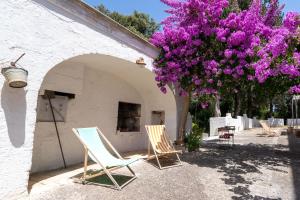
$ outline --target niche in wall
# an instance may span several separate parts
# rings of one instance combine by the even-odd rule
[[[44,95],[39,95],[38,97],[37,112],[37,122],[53,122],[54,120],[51,108],[52,105],[54,115],[56,122],[65,122],[66,118],[67,110],[69,99],[71,99],[75,98],[75,94],[65,93],[63,92],[46,90],[45,91]]]
[[[138,132],[140,131],[140,127],[141,109],[141,104],[128,103],[124,102],[119,102],[118,111],[118,117],[117,130],[121,132]]]

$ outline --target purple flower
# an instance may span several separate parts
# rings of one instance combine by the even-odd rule
[[[165,95],[167,93],[167,89],[164,87],[160,87],[161,93],[162,91]]]
[[[293,32],[295,32],[297,28],[300,24],[300,17],[298,13],[294,12],[288,12],[286,15],[286,16],[283,23],[286,28]]]
[[[281,73],[285,75],[289,75],[291,77],[296,77],[300,76],[300,74],[299,70],[296,66],[287,64],[283,64],[282,66],[281,64],[281,70],[280,68]]]
[[[207,82],[211,84],[214,82],[213,79],[208,79],[208,81]]]
[[[169,6],[168,12],[170,16],[163,22],[163,30],[154,34],[149,41],[160,49],[160,54],[153,64],[154,66],[155,79],[162,92],[166,92],[166,84],[173,83],[180,88],[180,95],[187,95],[186,89],[192,87],[192,94],[200,97],[204,95],[212,95],[223,89],[231,91],[239,84],[245,82],[258,82],[262,84],[268,80],[282,80],[280,79],[295,81],[300,75],[300,51],[296,49],[300,42],[300,18],[298,13],[289,13],[284,17],[282,25],[276,25],[277,20],[281,15],[281,8],[276,0],[271,0],[265,11],[261,0],[252,1],[250,8],[239,12],[231,12],[226,16],[222,15],[229,4],[229,0],[161,0]],[[298,91],[299,86],[293,88],[293,92]]]
[[[208,103],[206,102],[202,102],[201,105],[202,108],[204,109],[208,107]]]
[[[296,86],[292,86],[289,90],[289,93],[294,94],[300,94],[300,85],[294,85]]]
[[[230,68],[226,68],[223,72],[224,72],[224,74],[228,75],[232,74],[232,70]]]
[[[221,80],[218,80],[217,85],[217,86],[221,87],[223,85]]]
[[[248,80],[252,81],[256,78],[254,76],[250,75],[248,75],[247,78]]]
[[[300,52],[294,52],[293,56],[295,63],[295,64],[300,65]]]
[[[239,45],[245,40],[246,36],[245,32],[241,31],[235,31],[237,32],[233,32],[230,37],[229,36],[228,42],[230,45],[237,46]]]
[[[230,58],[232,57],[233,53],[233,51],[229,49],[226,49],[224,53],[225,57],[229,59]]]
[[[164,46],[163,47],[163,48],[166,52],[170,51],[169,47],[166,45]]]

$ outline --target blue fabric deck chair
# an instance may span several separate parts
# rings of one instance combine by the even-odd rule
[[[123,159],[122,157],[97,127],[91,127],[89,128],[74,128],[72,129],[74,133],[83,145],[85,153],[84,160],[84,172],[82,178],[84,182],[89,179],[105,174],[107,175],[114,185],[116,189],[120,190],[126,185],[132,181],[136,178],[136,176],[132,169],[128,166],[132,163],[138,160],[138,158],[127,159]],[[111,173],[114,170],[122,168],[122,167],[126,167],[130,171],[133,176],[127,181],[123,185],[119,185]],[[102,170],[100,173],[95,174],[91,175],[87,175],[87,168],[88,156],[95,162],[101,166]],[[109,147],[111,151],[109,151],[107,147]],[[116,156],[112,155],[111,152],[116,155]],[[109,185],[104,185],[107,186]]]

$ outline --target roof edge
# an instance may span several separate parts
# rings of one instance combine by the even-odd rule
[[[47,2],[58,8],[76,17],[94,27],[100,31],[104,31],[107,36],[115,39],[127,46],[136,50],[146,55],[153,59],[155,59],[159,54],[159,49],[148,41],[117,22],[108,16],[89,5],[81,0],[48,0],[44,1],[38,0],[32,0],[41,4],[45,7],[48,7]],[[112,32],[118,33],[120,34],[111,34]],[[125,39],[126,36],[129,40]]]
[[[104,19],[102,18],[106,19],[107,22],[113,26],[114,26],[124,33],[127,34],[143,44],[157,53],[156,57],[159,53],[159,48],[158,48],[145,39],[135,33],[119,23],[108,16],[85,2],[81,0],[73,0],[71,1],[77,4],[84,9],[85,9],[89,12],[94,14],[98,17],[100,17],[99,20]],[[146,53],[144,50],[144,49],[138,49]],[[151,55],[152,58],[155,58],[155,56]],[[67,0],[69,1],[71,0]]]
[[[81,0],[73,0],[76,1],[86,8],[91,10],[91,11],[95,12],[105,18],[110,22],[114,24],[125,31],[144,43],[145,43],[151,47],[157,50],[159,50],[159,49],[144,38],[135,33],[129,29],[113,19],[105,14],[101,12],[87,3]]]

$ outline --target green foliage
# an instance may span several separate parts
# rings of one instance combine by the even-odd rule
[[[269,109],[267,105],[264,105],[260,106],[260,107],[257,113],[258,120],[259,119],[267,119],[269,117],[270,113]]]
[[[200,146],[202,138],[203,132],[203,131],[197,124],[193,123],[191,132],[186,136],[187,146],[189,152],[197,150]]]
[[[238,0],[238,3],[241,10],[245,10],[249,8],[252,2],[252,0]]]
[[[101,5],[97,6],[96,9],[105,14],[117,22],[130,30],[143,38],[148,39],[152,36],[152,34],[158,30],[159,30],[159,24],[155,22],[156,21],[147,14],[136,11],[132,12],[134,13],[130,15],[123,15],[119,13],[114,11],[114,12],[109,11],[102,3]]]
[[[214,114],[213,103],[210,103],[208,108],[204,109],[202,109],[201,104],[201,100],[196,99],[192,99],[189,112],[191,113],[193,122],[203,129],[204,132],[209,132],[209,118],[214,116]],[[213,100],[209,101],[210,102]]]
[[[291,118],[292,116],[292,95],[284,95],[280,96],[277,96],[274,100],[274,105],[275,109],[273,115],[274,118],[285,118],[283,119]]]

